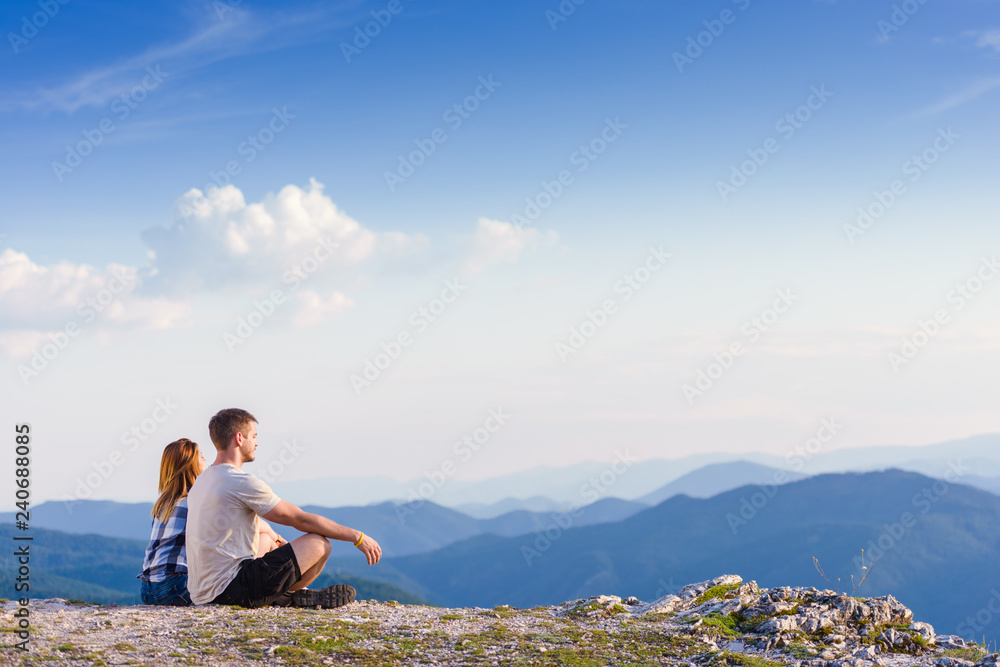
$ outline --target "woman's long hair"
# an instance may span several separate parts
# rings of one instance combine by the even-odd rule
[[[165,446],[161,461],[158,490],[160,494],[152,509],[152,515],[161,521],[166,522],[178,502],[187,495],[198,474],[199,454],[198,445],[189,439],[182,438]]]

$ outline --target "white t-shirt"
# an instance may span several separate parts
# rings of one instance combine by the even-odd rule
[[[281,500],[264,481],[230,464],[211,465],[197,478],[188,495],[188,510],[186,544],[188,568],[188,588],[193,604],[207,604],[217,597],[234,580],[242,561],[254,558],[258,547],[259,516],[269,513]]]

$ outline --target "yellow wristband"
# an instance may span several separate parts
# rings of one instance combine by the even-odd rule
[[[360,546],[365,536],[363,532],[362,531],[361,536],[357,542],[353,545],[356,547]]]

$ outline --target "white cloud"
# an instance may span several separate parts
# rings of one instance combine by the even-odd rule
[[[466,274],[475,274],[494,264],[502,261],[517,262],[522,250],[555,245],[558,241],[558,234],[551,230],[544,234],[533,228],[517,227],[510,223],[480,218],[474,235],[471,242],[471,248],[459,269]]]
[[[333,292],[330,296],[324,297],[315,291],[307,290],[296,294],[296,310],[292,319],[292,324],[298,328],[304,328],[318,324],[325,320],[328,315],[338,315],[355,305],[353,300],[339,292]]]
[[[103,270],[87,265],[63,261],[47,266],[34,263],[26,253],[7,248],[0,255],[0,321],[4,322],[0,345],[10,354],[21,356],[32,351],[48,332],[64,330],[71,324],[82,329],[94,322],[100,322],[99,326],[113,325],[146,329],[163,329],[186,324],[190,309],[186,304],[160,299],[144,299],[134,293],[137,282],[137,268],[112,263]]]
[[[177,201],[171,225],[144,231],[143,239],[151,250],[151,263],[143,288],[156,293],[185,293],[265,282],[279,284],[291,275],[309,275],[335,267],[345,268],[378,258],[397,256],[419,251],[427,246],[427,237],[396,232],[377,233],[366,229],[340,209],[323,192],[323,185],[311,179],[306,190],[291,184],[255,203],[247,204],[241,191],[230,184],[207,196],[193,188]]]

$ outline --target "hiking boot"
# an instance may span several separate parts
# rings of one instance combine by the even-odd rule
[[[354,588],[348,585],[336,585],[325,588],[315,590],[307,589],[296,591],[291,594],[291,607],[312,607],[319,606],[323,608],[336,608],[344,606],[354,601],[356,597],[356,592]]]

